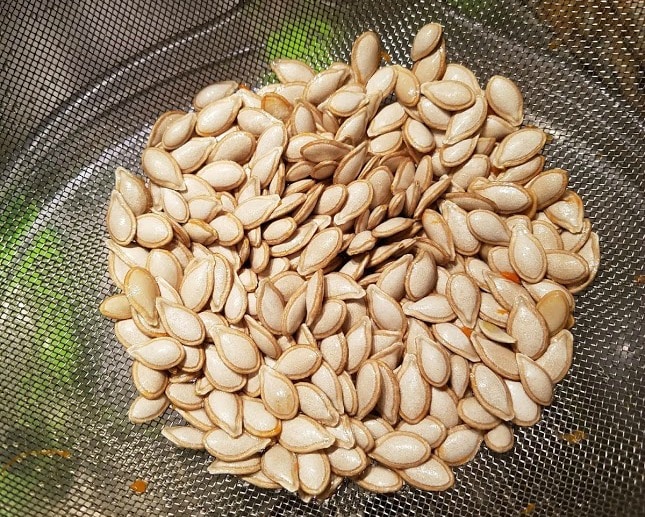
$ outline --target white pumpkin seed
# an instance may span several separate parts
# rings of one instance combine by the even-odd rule
[[[330,447],[335,441],[334,437],[321,425],[310,417],[303,415],[299,415],[292,419],[283,421],[279,441],[281,445],[291,451],[298,453],[307,453],[312,452]]]
[[[404,431],[394,431],[383,436],[376,440],[374,449],[369,454],[369,456],[381,463],[391,468],[398,469],[405,469],[417,466],[429,459],[431,453],[431,449],[427,442],[416,434]]]
[[[471,387],[477,399],[487,411],[505,421],[510,420],[514,417],[514,413],[510,395],[507,387],[502,378],[485,365],[478,362],[471,367]]]
[[[514,438],[513,433],[509,426],[505,424],[500,424],[489,431],[483,436],[487,447],[493,451],[499,453],[507,452],[513,448],[514,442]]]
[[[481,432],[473,429],[466,425],[460,425],[448,430],[446,438],[439,448],[436,451],[437,456],[449,466],[454,466],[461,465],[471,460],[477,452],[483,440],[483,436]]]

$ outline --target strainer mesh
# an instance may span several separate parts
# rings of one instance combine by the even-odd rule
[[[445,515],[468,516],[531,514],[561,516],[645,515],[643,302],[645,289],[634,277],[645,272],[642,234],[645,217],[644,122],[645,4],[640,0],[539,0],[521,3],[509,0],[272,1],[99,1],[13,2],[2,9],[0,97],[0,165],[4,170],[0,187],[0,317],[1,343],[0,410],[0,515],[177,515],[346,516]],[[547,148],[547,165],[568,169],[602,243],[602,265],[596,283],[577,299],[574,366],[538,425],[517,431],[514,451],[500,456],[483,450],[472,463],[456,469],[456,486],[446,493],[430,494],[407,488],[393,496],[372,495],[347,484],[324,504],[305,505],[289,494],[257,490],[231,477],[212,477],[206,473],[207,454],[178,450],[159,435],[162,422],[136,427],[127,421],[127,408],[136,393],[129,380],[130,359],[113,336],[112,324],[98,314],[97,303],[114,290],[107,276],[103,219],[116,165],[140,171],[139,157],[154,118],[167,109],[188,107],[193,93],[211,81],[232,78],[257,86],[268,79],[268,57],[304,57],[317,67],[347,56],[353,38],[367,28],[378,31],[393,62],[408,64],[407,49],[415,31],[430,20],[444,24],[450,61],[469,65],[483,82],[496,72],[513,78],[524,92],[528,124],[538,125],[554,136]],[[137,477],[150,482],[146,493],[138,496],[128,487]],[[581,430],[586,438],[575,445],[561,436]]]

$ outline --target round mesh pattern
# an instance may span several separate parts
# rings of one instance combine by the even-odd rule
[[[17,1],[2,10],[0,97],[0,294],[0,410],[0,516],[228,515],[291,516],[511,515],[588,516],[645,515],[645,410],[644,308],[645,286],[635,278],[645,273],[643,222],[645,218],[644,122],[645,94],[645,4],[640,0],[407,0],[141,1]],[[354,37],[368,28],[379,32],[392,61],[409,65],[408,50],[413,33],[430,20],[444,24],[449,58],[473,68],[482,83],[496,72],[513,78],[525,94],[526,123],[540,126],[554,137],[546,149],[547,165],[569,169],[573,186],[582,197],[601,242],[602,264],[595,284],[577,298],[574,363],[571,372],[557,388],[554,401],[535,427],[516,430],[516,446],[509,454],[492,454],[484,447],[472,463],[455,469],[456,487],[442,494],[426,493],[408,488],[393,496],[373,495],[346,483],[329,501],[307,505],[288,493],[258,490],[230,476],[213,477],[206,473],[208,454],[178,450],[159,435],[163,423],[180,419],[167,415],[151,425],[135,426],[128,422],[127,409],[136,392],[129,381],[131,360],[113,336],[113,324],[101,317],[96,306],[114,289],[107,276],[104,219],[116,165],[140,172],[139,158],[154,119],[164,110],[187,107],[194,92],[211,81],[231,78],[256,86],[268,79],[270,57],[301,57],[318,66],[347,57]],[[150,483],[144,494],[136,494],[128,487],[137,477]],[[576,431],[581,440],[564,439]]]

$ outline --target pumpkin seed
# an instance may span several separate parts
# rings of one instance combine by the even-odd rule
[[[423,490],[432,491],[439,491],[446,490],[454,484],[454,476],[451,469],[440,459],[433,455],[430,459],[418,466],[398,471],[402,478],[410,485]]]
[[[163,396],[156,399],[148,399],[142,396],[138,396],[132,403],[129,410],[128,415],[130,422],[136,424],[140,424],[152,421],[163,414],[168,407],[170,403],[167,397]]]
[[[391,468],[398,469],[405,469],[417,466],[429,459],[431,450],[427,442],[416,434],[404,431],[394,431],[383,436],[376,440],[374,449],[369,453],[370,457]]]
[[[471,387],[477,399],[485,409],[502,420],[510,420],[514,417],[514,413],[510,395],[507,387],[502,378],[485,365],[478,362],[471,367]]]
[[[378,493],[389,493],[398,491],[403,485],[403,481],[399,475],[394,471],[377,464],[374,464],[367,467],[361,475],[354,480],[359,486],[367,490]]]
[[[521,382],[527,394],[538,404],[545,406],[551,403],[553,396],[553,386],[550,378],[547,372],[534,361],[524,354],[518,353],[517,358]]]
[[[374,285],[369,285],[366,290],[367,294],[367,300],[369,312],[375,324],[382,330],[405,330],[407,323],[402,309],[398,302]]]
[[[526,427],[531,426],[537,423],[541,416],[540,406],[535,403],[528,395],[524,389],[522,383],[518,381],[505,380],[506,387],[511,397],[514,416],[512,422],[517,425]]]
[[[417,61],[427,56],[434,51],[441,41],[443,27],[437,23],[429,23],[420,28],[416,34],[413,41],[410,52],[410,57],[413,61]]]
[[[358,419],[363,419],[376,405],[379,399],[381,392],[381,375],[378,364],[374,361],[366,361],[360,368],[357,373],[356,382],[356,388],[358,399],[358,407],[356,415]]]
[[[145,398],[153,400],[159,398],[164,394],[168,381],[167,375],[163,372],[145,365],[143,362],[135,360],[132,367],[132,375],[133,381],[138,392]]]
[[[303,415],[299,415],[292,419],[283,421],[279,440],[281,445],[292,452],[301,453],[307,453],[330,447],[334,442],[334,437],[321,425],[310,417]]]
[[[154,147],[147,147],[142,154],[142,167],[145,175],[151,179],[154,183],[160,186],[177,190],[183,190],[185,186],[182,176],[182,172],[176,160],[167,152],[162,149]]]
[[[430,404],[430,399],[431,395],[430,388],[421,374],[416,355],[408,353],[404,356],[401,367],[397,373],[397,378],[399,383],[401,395],[400,412],[401,418],[407,422],[413,424],[420,422],[427,414]]]
[[[464,464],[471,460],[477,452],[483,440],[483,436],[481,432],[473,429],[466,425],[460,425],[448,430],[446,438],[439,448],[436,451],[437,456],[449,466],[455,466]]]
[[[358,83],[365,84],[374,74],[378,68],[381,60],[381,44],[379,36],[373,32],[368,31],[360,35],[354,42],[351,52],[351,64],[353,72]]]
[[[500,424],[487,432],[484,436],[485,443],[488,448],[495,452],[502,453],[507,452],[513,448],[514,442],[514,438],[513,433],[509,426],[504,424]]]

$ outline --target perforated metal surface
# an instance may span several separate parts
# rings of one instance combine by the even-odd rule
[[[17,2],[3,8],[0,143],[3,181],[0,187],[0,463],[7,463],[0,474],[0,515],[434,515],[516,515],[534,503],[534,515],[645,515],[645,414],[642,401],[645,391],[643,321],[645,286],[635,283],[635,274],[645,274],[643,231],[645,208],[643,55],[645,46],[645,4],[640,0],[542,0],[519,4],[510,0],[250,2],[229,0],[160,2],[119,0],[110,2]],[[524,93],[528,124],[539,125],[554,136],[547,148],[547,165],[567,168],[602,242],[602,266],[595,284],[577,299],[574,366],[536,427],[517,430],[515,450],[502,456],[483,450],[472,463],[456,469],[456,488],[438,495],[407,489],[394,496],[372,495],[347,484],[326,503],[305,505],[289,494],[261,491],[230,478],[206,475],[207,454],[177,450],[158,434],[163,421],[138,427],[127,422],[127,408],[135,393],[129,379],[130,359],[113,336],[112,325],[98,314],[98,302],[113,290],[107,277],[103,219],[116,165],[140,171],[139,157],[153,120],[164,110],[188,106],[193,93],[212,80],[232,78],[257,86],[268,72],[267,57],[282,54],[307,57],[315,64],[346,57],[354,36],[368,28],[379,32],[393,61],[408,64],[407,49],[414,31],[432,19],[444,25],[450,60],[471,66],[483,83],[495,72],[513,77]],[[128,486],[137,477],[150,482],[145,495],[135,495]],[[587,438],[574,445],[560,435],[583,430]],[[45,449],[69,452],[69,458],[31,453]]]

